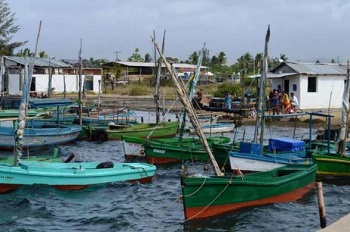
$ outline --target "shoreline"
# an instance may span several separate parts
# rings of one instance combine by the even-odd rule
[[[132,110],[140,110],[151,111],[156,109],[154,101],[154,97],[150,95],[136,96],[123,95],[111,94],[101,94],[100,98],[101,100],[101,108],[119,108],[126,107]],[[266,119],[266,124],[271,123],[277,124],[278,126],[285,127],[287,126],[292,127],[296,126],[299,127],[309,127],[310,117],[306,115],[301,117],[297,122],[291,118],[284,117],[284,115],[281,115],[281,118]],[[341,109],[311,109],[303,111],[308,112],[332,115],[331,120],[331,129],[340,127],[341,119]],[[170,112],[178,112],[183,110],[183,106],[179,100],[175,102],[175,99],[166,99],[164,102],[166,110]],[[327,126],[326,118],[324,117],[313,115],[312,120],[313,127],[322,127],[326,128]],[[94,104],[98,103],[98,95],[87,94],[83,99],[85,99],[86,104]],[[255,119],[247,118],[241,118],[241,123],[245,125],[255,125]],[[197,113],[203,113],[219,115],[224,115],[228,113],[222,112],[214,112],[202,110],[197,110]],[[68,94],[65,96],[69,99],[76,101],[78,98],[77,94]],[[54,94],[53,98],[63,98],[63,94]],[[160,100],[159,103],[162,108],[163,102],[164,101]]]

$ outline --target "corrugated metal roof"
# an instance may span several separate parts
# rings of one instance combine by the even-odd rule
[[[298,75],[298,73],[267,73],[267,79],[271,79],[283,77],[287,76]],[[261,74],[257,74],[248,76],[250,78],[260,78],[261,76]]]
[[[267,76],[268,80],[269,79],[279,78],[287,76],[298,75],[298,73],[268,73]]]
[[[72,67],[71,65],[64,62],[55,60],[56,59],[48,58],[35,58],[34,62],[34,66],[39,67],[43,67],[62,68],[67,68]],[[26,57],[8,56],[3,57],[14,62],[22,65],[29,64],[32,60],[32,58],[30,57]]]
[[[346,65],[338,64],[324,64],[318,63],[320,64],[314,63],[301,63],[285,62],[285,64],[295,71],[300,74],[323,75],[346,75],[347,73],[347,69]]]
[[[116,62],[119,64],[132,67],[151,67],[151,68],[155,67],[155,63],[153,62],[149,63],[143,62],[124,62],[118,61],[120,62]],[[174,68],[187,68],[196,69],[197,66],[196,65],[180,63],[174,63],[172,64]],[[203,68],[207,68],[209,67],[203,66],[200,67]],[[162,67],[165,67],[165,65],[163,62]]]

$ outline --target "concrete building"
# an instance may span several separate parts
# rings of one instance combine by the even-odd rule
[[[278,89],[278,85],[283,90],[289,94],[292,92],[297,96],[301,109],[313,109],[342,108],[342,98],[347,72],[347,66],[343,64],[300,63],[288,62],[283,62],[269,73],[267,77],[271,80],[272,85],[272,89]]]
[[[73,64],[49,58],[35,58],[32,80],[30,86],[30,91],[33,92],[49,94],[49,88],[58,93],[63,93],[65,90],[67,93],[78,92],[79,90],[79,76],[77,63]],[[8,56],[1,57],[0,70],[1,77],[0,80],[0,90],[2,94],[17,95],[22,95],[23,82],[25,66],[30,64],[32,62],[32,58]],[[82,70],[82,82],[86,91],[91,91],[97,93],[99,92],[99,84],[98,82],[101,78],[102,69],[94,67],[87,67],[83,65]]]

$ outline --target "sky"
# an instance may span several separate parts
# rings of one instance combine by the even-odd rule
[[[224,51],[229,65],[235,63],[240,56],[247,52],[253,55],[263,52],[265,36],[269,24],[271,31],[269,47],[269,57],[278,57],[284,53],[289,61],[312,62],[319,60],[323,62],[330,62],[332,58],[340,62],[346,62],[350,57],[350,1],[336,0],[248,0],[241,1],[234,0],[6,0],[11,10],[15,14],[16,24],[20,26],[20,30],[14,35],[13,41],[29,41],[24,47],[34,51],[40,20],[42,23],[38,46],[38,51],[45,51],[48,56],[58,59],[77,59],[81,40],[83,58],[105,59],[112,61],[117,58],[125,62],[138,47],[141,57],[148,53],[153,56],[154,52],[151,37],[155,30],[156,40],[161,45],[164,30],[166,29],[165,56],[186,60],[195,51],[199,51],[205,43],[209,51],[209,58]]]

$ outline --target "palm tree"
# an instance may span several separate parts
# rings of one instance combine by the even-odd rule
[[[218,64],[221,66],[223,66],[227,64],[227,59],[226,54],[222,51],[218,54],[217,59],[218,57]]]
[[[41,51],[40,53],[39,51],[39,57],[42,58],[48,58],[48,56],[45,51]]]

